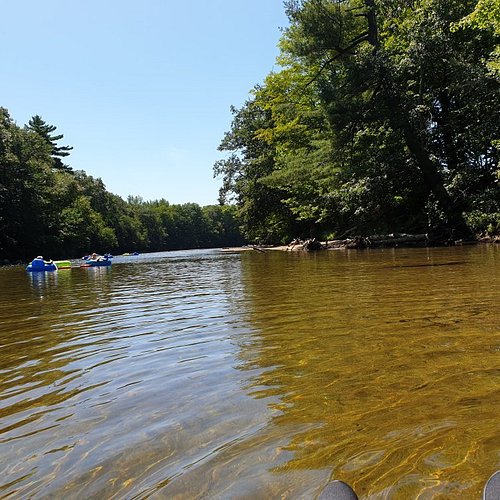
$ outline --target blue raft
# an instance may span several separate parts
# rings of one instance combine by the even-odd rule
[[[36,258],[26,267],[26,271],[31,272],[50,272],[55,271],[58,269],[56,264],[52,262],[49,263],[44,261],[43,259]]]
[[[111,266],[112,262],[110,259],[104,259],[102,260],[86,260],[85,263],[80,265],[80,267],[100,267]]]

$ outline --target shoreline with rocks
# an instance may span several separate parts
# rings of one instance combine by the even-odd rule
[[[500,236],[488,237],[480,237],[474,240],[457,240],[437,238],[429,234],[418,234],[392,233],[387,235],[358,236],[350,238],[325,241],[319,241],[314,238],[305,240],[296,239],[292,241],[287,245],[250,245],[239,247],[227,247],[222,249],[223,252],[231,252],[236,253],[240,252],[253,251],[264,253],[267,251],[276,251],[307,252],[325,250],[358,249],[375,248],[397,248],[455,246],[472,245],[482,243],[500,243]]]

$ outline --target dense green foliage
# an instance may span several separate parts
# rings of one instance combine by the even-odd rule
[[[72,148],[56,146],[62,135],[51,135],[55,127],[47,124],[38,116],[33,117],[28,126],[21,128],[14,123],[6,109],[0,107],[0,260],[28,260],[41,253],[47,258],[60,258],[77,257],[90,252],[113,252],[152,251],[237,245],[243,242],[234,218],[234,206],[211,206],[201,207],[193,203],[181,205],[170,204],[165,200],[146,202],[139,198],[130,198],[126,201],[106,190],[102,180],[93,178],[82,171],[74,171],[59,159],[68,155]]]
[[[500,74],[495,70],[498,52],[498,2],[494,0],[291,0],[284,3],[290,22],[281,39],[280,71],[271,73],[262,85],[255,87],[242,109],[233,109],[234,120],[219,149],[231,154],[215,164],[214,173],[223,177],[221,199],[234,198],[246,237],[268,242],[286,241],[296,236],[325,236],[399,231],[412,232],[432,232],[456,238],[500,230],[500,173],[498,165]]]

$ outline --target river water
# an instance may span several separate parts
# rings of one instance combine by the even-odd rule
[[[453,248],[338,251],[309,254],[275,252],[234,254],[213,250],[170,252],[115,258],[112,268],[81,268],[31,276],[21,267],[0,268],[0,497],[108,498],[314,498],[331,478],[349,482],[361,498],[478,498],[486,479],[500,467],[500,246],[482,245]]]

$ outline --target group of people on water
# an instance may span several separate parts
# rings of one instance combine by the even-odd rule
[[[45,260],[43,256],[39,255],[31,262],[32,265],[39,266],[53,264],[53,259]],[[89,261],[98,262],[106,260],[109,256],[103,256],[94,252],[94,253],[88,255],[82,258],[85,260]]]

